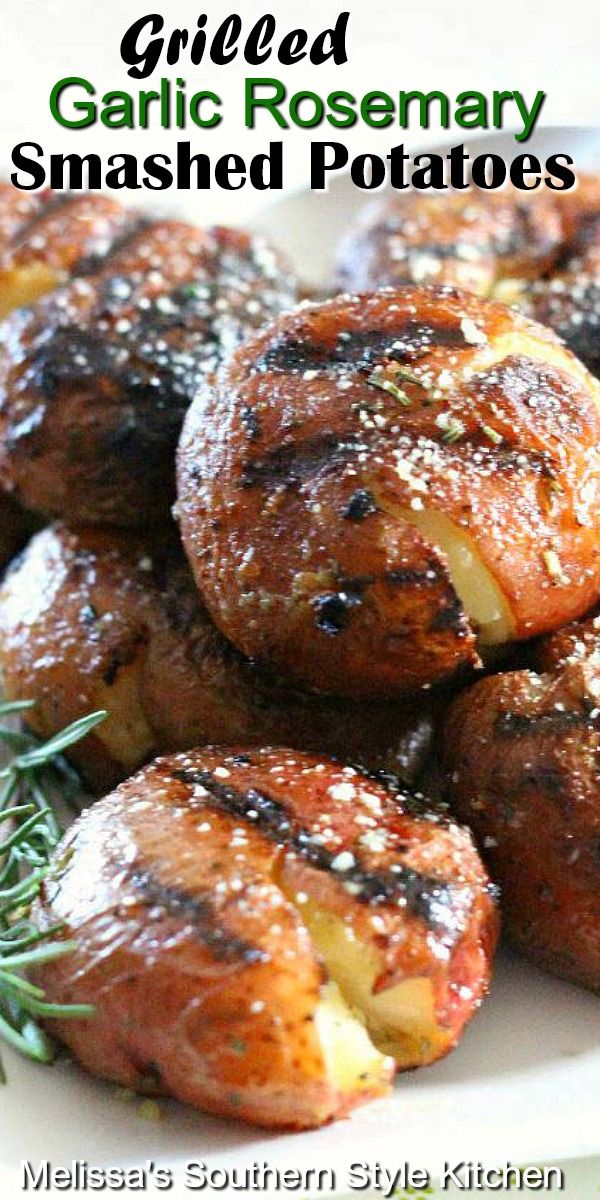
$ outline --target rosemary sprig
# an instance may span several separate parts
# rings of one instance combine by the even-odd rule
[[[52,1061],[54,1054],[53,1044],[35,1018],[42,1017],[78,1017],[91,1015],[93,1009],[86,1005],[54,1005],[46,1001],[43,990],[29,981],[23,973],[31,966],[52,960],[73,950],[73,942],[52,940],[62,927],[56,926],[40,933],[30,918],[30,908],[49,869],[49,859],[63,831],[50,798],[55,795],[72,806],[78,777],[61,756],[64,750],[83,738],[107,716],[106,712],[98,711],[76,721],[42,744],[28,732],[12,729],[3,720],[32,706],[28,701],[0,704],[0,740],[13,755],[0,771],[0,1038],[31,1059],[45,1063]],[[0,1058],[0,1083],[6,1079]]]
[[[405,391],[383,374],[371,373],[367,379],[367,383],[380,389],[390,394],[405,407],[411,407],[411,401]]]

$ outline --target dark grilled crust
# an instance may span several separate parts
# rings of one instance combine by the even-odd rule
[[[504,925],[511,940],[524,954],[548,970],[598,992],[600,988],[600,779],[600,722],[599,718],[600,672],[589,645],[587,653],[573,654],[547,673],[515,672],[488,678],[466,692],[452,705],[445,733],[445,756],[454,812],[473,829],[494,879],[501,885]]]
[[[0,573],[5,568],[17,551],[23,547],[36,527],[37,522],[33,514],[27,512],[8,495],[0,491]]]
[[[305,686],[352,695],[390,694],[432,682],[476,660],[475,634],[456,595],[445,556],[416,527],[422,509],[441,512],[470,537],[477,556],[499,586],[518,638],[555,626],[589,606],[600,588],[596,487],[600,410],[596,384],[550,333],[503,308],[451,290],[407,288],[365,296],[347,296],[297,309],[245,344],[222,373],[202,388],[188,415],[179,451],[179,512],[184,543],[201,592],[218,626],[244,653],[277,666]],[[369,494],[368,510],[360,520],[347,519],[356,492]],[[556,557],[561,565],[560,579],[550,572]]]
[[[410,798],[358,772],[291,750],[208,749],[157,761],[90,809],[65,838],[35,914],[40,925],[65,921],[64,936],[76,939],[75,954],[43,967],[37,976],[53,999],[94,997],[98,1015],[90,1022],[51,1022],[54,1028],[88,1069],[131,1085],[165,1092],[211,1110],[270,1124],[314,1124],[336,1114],[340,1100],[327,1091],[314,1016],[325,971],[302,920],[302,895],[341,919],[382,956],[378,990],[415,975],[432,979],[437,1022],[456,1037],[486,989],[497,924],[494,901],[468,833],[434,814],[414,815]],[[373,847],[364,833],[374,826],[383,836],[383,846]]]
[[[56,526],[37,535],[9,574],[0,593],[0,667],[7,697],[37,702],[28,719],[38,734],[47,738],[86,713],[106,706],[111,716],[94,734],[72,748],[72,758],[95,791],[112,786],[153,755],[209,742],[255,745],[289,743],[395,771],[407,782],[414,780],[431,746],[432,714],[428,700],[372,706],[299,694],[272,675],[262,672],[230,646],[209,620],[175,536],[145,539]]]
[[[596,377],[600,376],[600,268],[597,275],[591,275],[576,269],[571,273],[562,273],[550,279],[536,282],[523,298],[520,305],[521,309],[536,320],[553,328],[569,348],[588,368]]]
[[[173,458],[183,415],[204,373],[213,369],[248,332],[294,300],[293,284],[268,248],[245,234],[218,228],[204,233],[180,222],[137,222],[110,250],[99,264],[91,254],[70,284],[8,319],[0,329],[3,354],[0,370],[0,473],[5,483],[28,507],[87,523],[133,526],[165,519],[173,499]]]

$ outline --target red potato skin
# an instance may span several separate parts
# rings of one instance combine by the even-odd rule
[[[476,634],[456,593],[444,555],[414,527],[412,513],[418,507],[441,512],[469,537],[478,557],[501,589],[518,640],[553,628],[588,609],[600,590],[598,475],[600,464],[599,386],[549,331],[504,308],[451,289],[406,288],[363,296],[342,296],[325,303],[302,306],[243,344],[220,374],[203,385],[188,413],[179,449],[178,511],[183,540],[199,588],[216,624],[243,653],[274,664],[302,686],[356,696],[386,696],[428,685],[478,662]],[[403,399],[372,384],[374,370],[391,382],[401,368]],[[441,420],[459,422],[460,435],[450,442]],[[359,519],[352,519],[352,505],[363,496],[368,502]],[[558,555],[560,577],[547,567]]]
[[[397,773],[407,784],[414,781],[433,742],[432,706],[427,696],[390,704],[362,704],[296,693],[273,675],[262,672],[232,648],[214,626],[202,604],[174,530],[162,538],[145,538],[91,529],[75,531],[60,524],[38,533],[7,575],[0,591],[0,670],[7,699],[36,701],[27,715],[28,725],[44,739],[91,711],[106,707],[110,717],[93,733],[70,749],[70,757],[95,792],[107,791],[154,755],[209,742],[245,744],[290,743]]]
[[[598,773],[600,734],[598,702],[600,698],[600,670],[597,651],[591,646],[591,627],[583,623],[542,640],[538,656],[546,672],[518,671],[489,677],[467,690],[452,704],[445,729],[445,760],[453,811],[472,828],[494,879],[501,885],[503,924],[514,946],[544,969],[595,991],[600,991],[600,795]],[[576,643],[581,649],[568,658],[563,655]]]
[[[93,1002],[98,1009],[93,1020],[47,1022],[87,1070],[151,1094],[167,1094],[209,1111],[272,1127],[309,1128],[341,1116],[358,1101],[388,1091],[389,1069],[360,1097],[340,1095],[327,1074],[313,1018],[325,972],[303,922],[298,892],[337,914],[382,955],[381,987],[425,971],[434,983],[437,1015],[456,1039],[486,990],[497,931],[497,915],[485,874],[466,831],[451,823],[415,812],[408,798],[357,772],[292,750],[231,751],[208,749],[158,760],[82,815],[64,839],[33,915],[41,928],[64,921],[63,937],[76,940],[75,953],[40,966],[34,976],[54,1002]],[[386,831],[386,849],[365,850],[358,819],[376,805],[378,828]],[[333,862],[344,849],[355,855],[354,880],[369,892],[351,893]],[[384,880],[400,880],[388,898],[374,894]],[[335,795],[341,783],[356,788],[356,802]],[[409,875],[389,875],[393,864]]]
[[[93,259],[68,284],[9,316],[0,326],[0,480],[27,507],[82,524],[142,528],[168,520],[174,496],[174,456],[183,416],[201,377],[249,333],[295,300],[294,282],[271,250],[257,237],[219,227],[203,232],[179,221],[146,221],[139,217],[101,258]]]

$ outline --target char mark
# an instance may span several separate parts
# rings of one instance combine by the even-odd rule
[[[339,579],[338,589],[314,597],[311,602],[315,615],[315,625],[321,632],[334,636],[343,632],[348,626],[352,611],[362,605],[366,591],[377,583],[387,584],[395,588],[412,587],[418,588],[422,587],[431,588],[440,582],[440,574],[436,564],[432,563],[425,569],[393,568],[380,573],[374,573]],[[453,601],[454,607],[452,622],[450,618],[450,605],[448,605],[447,623],[436,628],[446,628],[462,625],[462,610],[458,601]],[[437,619],[442,620],[442,613]]]
[[[148,636],[146,630],[142,630],[133,634],[113,649],[103,670],[102,675],[103,682],[109,687],[114,684],[122,668],[130,666],[136,660],[143,648],[147,644]]]
[[[80,277],[93,275],[101,272],[105,274],[105,269],[111,267],[114,259],[119,255],[121,251],[128,248],[134,240],[152,224],[152,220],[146,217],[133,216],[124,225],[120,224],[108,248],[103,245],[101,252],[92,252],[80,258],[74,266],[71,273]]]
[[[497,236],[492,236],[489,242],[488,251],[498,258],[507,258],[523,252],[527,248],[538,243],[540,238],[540,229],[529,204],[516,204],[514,209],[515,223],[508,232],[499,232]]]
[[[425,568],[390,568],[381,576],[381,580],[397,587],[412,586],[418,586],[433,587],[439,584],[442,577],[438,564],[432,559]]]
[[[374,364],[386,359],[397,362],[417,359],[430,350],[440,346],[463,348],[468,344],[459,324],[432,324],[408,319],[395,328],[388,330],[375,329],[345,331],[334,343],[318,342],[308,335],[304,337],[284,333],[275,338],[267,348],[261,358],[253,363],[253,372],[280,371],[287,373],[303,373],[307,370],[323,370],[335,368],[357,371],[370,369]]]
[[[595,249],[600,232],[600,212],[596,211],[584,214],[571,241],[564,244],[551,267],[552,274],[562,271],[573,269],[590,248]]]
[[[333,874],[342,884],[350,884],[357,901],[366,904],[390,902],[405,906],[412,915],[422,920],[450,946],[459,937],[461,926],[460,919],[464,890],[399,863],[378,872],[365,867],[355,854],[353,864],[344,870],[334,870],[332,865],[336,855],[315,841],[311,832],[303,828],[282,802],[255,788],[242,791],[216,780],[210,771],[182,769],[174,772],[174,777],[190,787],[200,786],[208,793],[217,808],[238,819],[246,820],[272,840],[295,852],[316,869]]]
[[[241,478],[241,486],[247,488],[274,485],[297,486],[320,471],[335,469],[349,457],[367,448],[357,436],[352,434],[346,435],[330,433],[325,433],[319,436],[305,439],[293,445],[279,446],[260,459],[247,460],[242,469]]]
[[[435,633],[449,631],[462,632],[465,627],[465,616],[462,604],[457,594],[452,591],[449,593],[443,606],[434,617],[429,626],[429,632]]]
[[[465,262],[464,248],[464,242],[456,241],[430,242],[407,247],[407,254],[410,259],[426,254],[432,258],[443,261],[454,259]],[[477,255],[482,259],[489,255],[489,241],[483,240],[478,242],[469,240],[468,250],[473,256]]]
[[[563,711],[558,709],[538,714],[526,714],[510,712],[503,712],[497,715],[494,722],[494,730],[499,738],[507,740],[515,740],[538,733],[552,735],[564,732],[570,729],[587,726],[594,721],[589,710]]]
[[[208,946],[217,959],[226,960],[240,960],[247,964],[268,961],[268,955],[258,947],[247,941],[231,935],[219,922],[219,916],[210,900],[206,897],[193,896],[181,889],[163,884],[148,871],[135,871],[131,878],[145,904],[151,907],[157,906],[165,910],[168,915],[190,921],[201,941]]]
[[[259,418],[255,409],[247,405],[242,408],[240,414],[240,418],[243,426],[247,433],[248,437],[252,440],[259,438],[261,433],[261,427]]]
[[[533,314],[538,321],[553,328],[569,347],[595,375],[600,375],[600,349],[598,335],[600,320],[600,282],[594,277],[587,278],[579,276],[576,287],[570,287],[560,292],[555,291],[544,281],[532,290]]]
[[[378,511],[378,506],[372,492],[367,489],[360,488],[355,491],[349,499],[342,512],[342,516],[346,519],[355,522],[359,522]]]
[[[478,391],[482,397],[495,400],[498,395],[511,401],[517,410],[522,407],[530,410],[533,397],[535,401],[535,411],[546,417],[556,416],[557,420],[562,417],[564,400],[573,390],[573,382],[563,371],[553,366],[544,364],[526,355],[507,355],[503,360],[487,370],[478,374],[476,379]],[[570,414],[571,425],[575,428],[575,411]]]
[[[350,618],[351,611],[362,604],[362,592],[342,590],[337,592],[331,592],[316,596],[311,602],[315,614],[314,621],[317,629],[330,636],[337,636],[347,628]]]
[[[103,335],[96,330],[67,325],[57,327],[48,341],[40,340],[30,353],[28,359],[28,382],[46,401],[52,401],[66,390],[72,393],[77,387],[85,392],[107,392],[116,409],[116,402],[122,403],[124,411],[122,421],[112,426],[109,450],[117,452],[126,445],[132,434],[132,426],[136,427],[136,434],[145,425],[149,439],[178,436],[181,422],[192,392],[192,380],[180,380],[170,366],[160,368],[150,360],[144,361],[137,353],[137,346],[132,343],[123,361],[119,336],[110,332]]]

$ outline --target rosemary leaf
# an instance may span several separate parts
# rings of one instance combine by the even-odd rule
[[[383,391],[387,392],[400,402],[405,407],[411,407],[411,400],[403,389],[397,386],[393,381],[381,374],[372,373],[367,380],[369,384],[378,388]]]
[[[48,871],[51,855],[60,838],[62,830],[53,806],[52,796],[72,804],[72,794],[78,781],[75,771],[60,757],[63,751],[85,736],[107,716],[103,710],[79,719],[42,745],[27,731],[17,731],[0,724],[0,740],[12,756],[0,772],[0,825],[3,829],[0,844],[0,1038],[27,1057],[41,1063],[50,1063],[54,1057],[53,1042],[35,1018],[89,1017],[94,1011],[89,1005],[57,1005],[46,1001],[44,990],[27,979],[25,973],[28,968],[48,962],[73,951],[73,942],[54,940],[63,928],[58,925],[43,931],[36,928],[30,917],[30,908]],[[0,704],[0,718],[26,712],[31,702],[19,701]],[[0,1083],[6,1083],[6,1076],[0,1059]]]
[[[81,718],[70,725],[43,744],[26,753],[17,756],[11,764],[9,769],[20,771],[45,765],[67,748],[83,738],[108,715],[105,711],[101,710]]]

